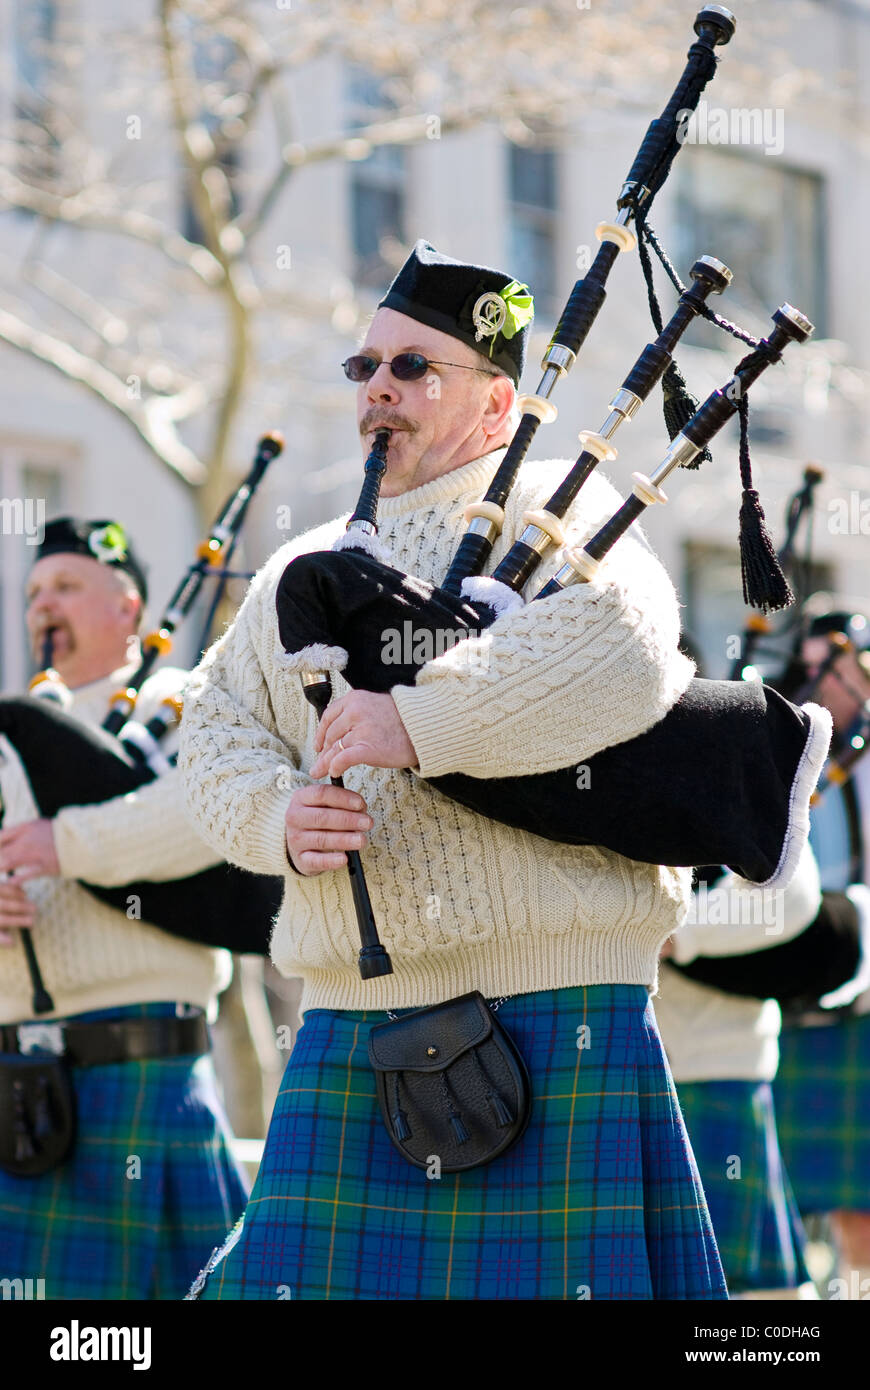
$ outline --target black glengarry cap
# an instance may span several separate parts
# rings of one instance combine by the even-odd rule
[[[534,313],[533,299],[528,287],[513,280],[505,273],[488,267],[465,263],[443,255],[424,240],[419,240],[378,306],[392,309],[462,341],[486,357],[518,385],[524,365],[527,339]]]
[[[58,553],[81,554],[127,573],[141,594],[143,602],[147,602],[148,594],[145,570],[135,554],[128,536],[120,523],[109,520],[86,520],[65,516],[46,523],[43,541],[37,551],[36,560]]]

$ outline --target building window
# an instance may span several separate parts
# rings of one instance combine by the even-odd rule
[[[358,286],[383,291],[393,278],[405,239],[407,151],[401,146],[380,145],[366,159],[351,163],[349,195],[354,280]],[[350,67],[347,72],[346,87],[347,127],[350,132],[378,120],[386,119],[395,112],[395,106],[380,79],[360,67]]]
[[[23,691],[34,668],[26,636],[24,591],[28,573],[34,562],[44,523],[62,512],[68,504],[67,473],[76,460],[75,451],[52,444],[44,445],[0,442],[0,688],[8,693]]]
[[[17,174],[27,183],[42,188],[51,188],[58,178],[60,146],[55,127],[53,90],[56,79],[55,48],[57,41],[57,0],[16,0],[12,22],[12,43],[14,82],[13,109],[15,132]]]
[[[558,176],[556,154],[553,149],[509,143],[507,147],[508,169],[508,217],[507,262],[511,274],[518,280],[529,285],[538,306],[550,306],[556,294]]]
[[[730,678],[733,661],[741,654],[734,643],[743,633],[747,610],[742,603],[742,582],[739,548],[727,545],[693,541],[686,541],[683,548],[684,570],[683,598],[685,602],[684,631],[692,640],[700,653],[703,676],[710,679]],[[776,679],[785,668],[791,633],[777,637],[781,625],[773,618],[774,634],[759,647],[753,661],[766,679]],[[809,571],[804,570],[803,586],[808,593],[835,587],[833,572],[828,564],[811,562]]]
[[[199,36],[193,23],[186,25],[191,48],[193,72],[201,99],[199,120],[215,144],[216,157],[214,162],[226,178],[228,205],[223,211],[223,219],[234,220],[241,210],[240,183],[242,164],[238,145],[229,143],[222,131],[219,110],[222,101],[239,87],[237,68],[241,60],[238,47],[230,38],[219,34]],[[181,231],[187,240],[207,245],[208,239],[199,217],[193,192],[189,186],[185,190]]]
[[[825,186],[822,176],[785,166],[769,158],[755,159],[725,150],[691,146],[677,166],[675,232],[671,239],[681,277],[687,280],[689,268],[698,255],[713,254],[733,270],[734,281],[716,309],[730,319],[751,316],[749,327],[763,328],[778,305],[786,300],[802,310],[815,323],[817,336],[827,336],[826,255],[824,232]],[[721,334],[699,319],[689,330],[686,341],[705,346],[721,345]]]

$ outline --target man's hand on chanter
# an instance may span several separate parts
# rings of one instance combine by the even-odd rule
[[[391,695],[359,691],[354,691],[331,703],[322,717],[315,736],[315,748],[320,755],[310,770],[312,778],[340,776],[350,768],[359,765],[387,768],[414,768],[419,764],[416,753]]]
[[[300,874],[308,876],[343,867],[347,862],[346,850],[361,849],[373,823],[362,797],[351,790],[330,785],[315,785],[302,788],[293,793],[285,818],[287,853],[292,865]]]

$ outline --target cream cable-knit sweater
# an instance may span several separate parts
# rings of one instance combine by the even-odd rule
[[[653,1005],[676,1083],[717,1080],[773,1081],[778,1064],[781,1011],[775,999],[764,1000],[731,994],[697,982],[666,965],[660,973],[659,992]],[[678,964],[688,964],[699,956],[733,956],[777,946],[797,936],[818,915],[821,899],[819,871],[811,849],[805,845],[793,878],[785,890],[761,890],[730,873],[696,899],[688,921],[675,933],[673,957]]]
[[[33,938],[44,980],[57,1008],[48,1018],[143,1002],[167,1001],[188,1002],[207,1009],[231,978],[231,958],[226,951],[215,951],[173,936],[102,902],[74,881],[79,878],[109,887],[139,880],[166,880],[191,875],[219,861],[219,856],[204,845],[185,810],[177,769],[131,794],[96,805],[67,807],[52,821],[62,877],[31,879],[25,890],[39,908]],[[0,1024],[32,1018],[32,988],[21,946],[0,947]],[[8,740],[0,736],[0,790],[5,808],[4,828],[39,817],[22,764]],[[107,713],[110,694],[127,683],[135,668],[132,664],[75,691],[69,712],[91,726],[99,725]],[[164,667],[142,685],[136,717],[146,723],[166,696],[181,691],[188,673]],[[169,734],[163,747],[171,754],[178,734]]]
[[[679,615],[672,583],[649,549],[631,537],[620,541],[594,584],[574,586],[559,596],[504,615],[481,637],[459,645],[421,670],[415,687],[392,691],[419,760],[420,773],[356,767],[344,782],[362,795],[375,822],[362,856],[380,935],[391,955],[395,974],[363,983],[357,970],[358,936],[346,869],[306,878],[287,867],[284,818],[293,790],[309,784],[316,720],[279,643],[274,592],[286,565],[297,553],[328,548],[344,529],[344,517],[283,545],[259,572],[233,625],[192,673],[185,702],[179,762],[191,811],[205,839],[233,863],[286,878],[284,900],[273,934],[272,957],[280,972],[304,978],[303,1009],[422,1006],[478,988],[486,997],[608,981],[655,985],[658,948],[686,914],[690,871],[642,865],[600,848],[563,847],[475,815],[431,789],[421,777],[460,770],[479,776],[535,773],[581,761],[654,725],[674,704],[694,672],[677,650]],[[428,580],[441,581],[465,527],[463,508],[482,495],[502,454],[496,451],[379,506],[380,535],[394,565]],[[545,502],[570,465],[557,460],[523,466],[489,571],[522,528],[522,513]],[[613,486],[594,474],[569,515],[571,542],[588,535],[620,504]],[[531,583],[532,593],[558,568],[553,556]],[[334,694],[348,690],[339,676]]]

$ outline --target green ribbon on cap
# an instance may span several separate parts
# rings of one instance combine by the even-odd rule
[[[502,335],[507,339],[511,339],[532,321],[534,314],[534,301],[528,286],[513,280],[497,294],[504,302],[507,309],[507,317],[501,329]]]
[[[111,523],[104,528],[92,532],[88,539],[89,548],[97,559],[103,563],[122,562],[127,559],[127,540],[125,532],[122,526],[116,523]]]

